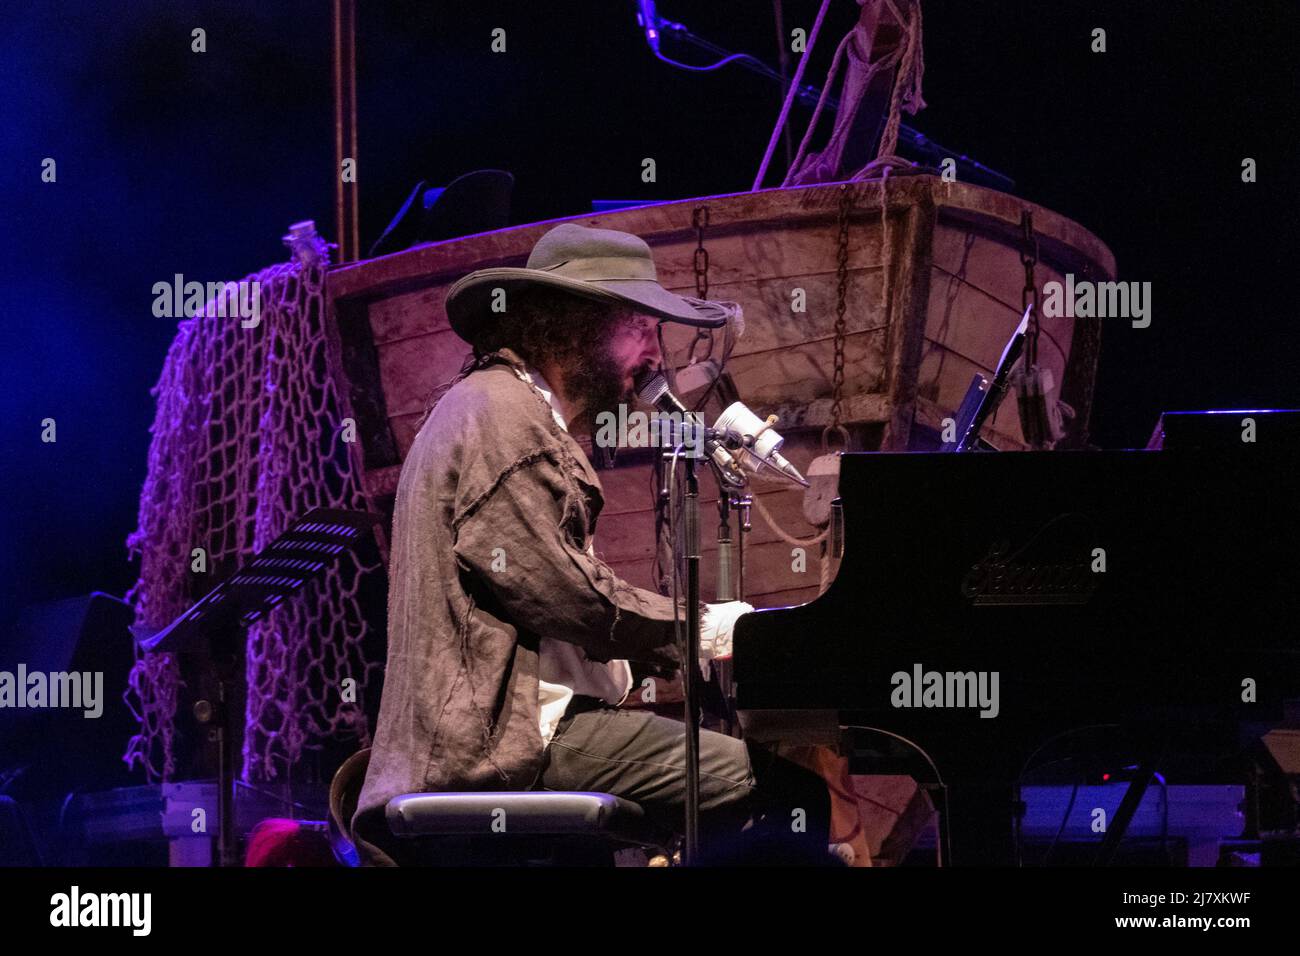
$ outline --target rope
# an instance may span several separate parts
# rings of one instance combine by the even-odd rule
[[[751,191],[756,191],[760,189],[782,130],[786,124],[790,110],[801,84],[803,75],[818,36],[821,27],[830,4],[830,0],[823,0],[813,27],[807,47],[801,56],[794,79],[789,88],[776,125],[772,133]]]
[[[837,49],[826,83],[821,92],[814,114],[807,127],[795,159],[783,185],[788,186],[797,185],[800,178],[805,172],[803,166],[831,162],[837,167],[844,147],[844,138],[866,92],[878,72],[893,67],[898,61],[901,54],[900,48],[895,50],[875,62],[869,62],[870,49],[866,50],[867,72],[849,93],[851,100],[841,101],[836,123],[826,149],[811,160],[806,159],[807,148],[815,131],[824,105],[838,75],[843,53],[861,32],[859,25],[844,37]]]
[[[814,537],[806,539],[797,538],[784,530],[763,504],[759,496],[754,495],[751,500],[755,508],[779,539],[793,547],[809,548],[820,545],[819,560],[819,594],[825,592],[831,581],[832,562],[829,555],[826,543],[831,529],[829,525]]]
[[[892,0],[883,0],[899,24],[906,22],[904,50],[900,67],[895,77],[886,127],[879,146],[876,162],[888,157],[894,157],[901,123],[901,111],[905,101],[909,112],[914,115],[925,106],[921,91],[924,63],[921,48],[921,8],[919,0],[912,0],[912,16],[905,21]]]
[[[819,121],[824,106],[840,70],[843,56],[845,50],[854,37],[854,33],[850,32],[842,39],[835,52],[826,83],[822,89],[812,117],[809,122],[783,185],[791,185],[791,179],[797,176],[805,159],[808,147]],[[855,108],[861,99],[860,94],[851,106]],[[868,73],[868,82],[872,74]]]
[[[882,167],[909,168],[913,165],[896,154],[903,108],[913,115],[925,106],[921,88],[924,69],[922,46],[922,20],[919,0],[908,0],[909,16],[905,17],[893,0],[875,0],[884,6],[902,28],[903,36],[895,48],[872,63],[870,59],[874,44],[874,34],[868,37],[862,24],[870,19],[865,13],[839,43],[815,109],[782,185],[789,186],[824,180],[838,167],[852,122],[869,87],[879,72],[897,67],[891,92],[888,116],[876,158],[849,177],[848,181],[873,178]],[[836,122],[825,148],[821,153],[809,154],[809,146],[830,93],[837,80],[850,44],[856,45],[855,59],[863,64],[865,72],[851,71],[844,82],[845,99],[840,102]],[[801,58],[795,81],[788,92],[777,126],[772,135],[753,189],[760,188],[778,137],[785,124],[812,47],[811,43]],[[826,10],[825,4],[819,12],[812,36],[815,40]]]
[[[888,312],[890,300],[889,289],[891,273],[891,260],[888,231],[888,180],[892,167],[886,164],[882,169],[880,197],[881,227],[882,281],[881,315],[888,335]]]
[[[800,539],[786,532],[764,506],[759,496],[754,495],[752,501],[755,508],[758,512],[782,541],[792,546],[808,548],[819,544],[826,540],[829,534],[829,525],[814,537],[807,539]]]
[[[823,544],[820,560],[819,589],[819,594],[825,593],[832,581],[831,572],[832,561],[829,555],[829,544]]]
[[[136,530],[127,538],[128,551],[141,557],[140,578],[129,594],[138,625],[153,631],[165,626],[217,580],[284,532],[291,520],[314,507],[365,508],[358,463],[344,442],[341,399],[328,372],[324,285],[327,262],[277,264],[245,279],[259,283],[262,322],[244,329],[239,318],[203,314],[181,321],[153,394],[158,402]],[[248,629],[246,649],[247,696],[242,779],[273,779],[323,739],[354,736],[367,743],[363,691],[383,661],[368,660],[361,646],[369,631],[358,594],[367,574],[381,570],[349,553],[320,583]],[[168,779],[175,769],[173,748],[180,677],[170,654],[137,659],[125,698],[141,727],[122,758],[131,766],[142,766],[150,780]],[[207,574],[191,572],[191,551],[199,547],[206,552]],[[355,681],[356,703],[340,699],[344,680]]]

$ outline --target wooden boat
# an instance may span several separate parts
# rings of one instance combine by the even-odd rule
[[[389,514],[400,468],[431,390],[455,376],[469,349],[449,328],[442,304],[446,289],[459,277],[481,267],[523,265],[535,241],[561,220],[641,235],[654,249],[660,283],[681,294],[697,296],[696,251],[702,240],[708,258],[707,297],[741,302],[744,328],[724,369],[739,396],[759,414],[777,413],[788,459],[803,470],[822,449],[823,428],[830,424],[840,205],[848,203],[845,363],[842,416],[853,451],[935,448],[943,419],[953,414],[976,372],[990,372],[1022,314],[1022,213],[1029,210],[1038,247],[1037,285],[1072,275],[1098,281],[1114,279],[1114,257],[1098,238],[1067,218],[1007,194],[923,174],[703,197],[520,226],[412,248],[389,256],[335,268],[327,278],[327,305],[332,317],[331,363],[358,427],[354,445],[372,507]],[[746,542],[745,599],[759,607],[799,603],[815,598],[819,587],[817,553],[798,555],[788,536],[809,537],[821,530],[806,521],[803,490],[765,481],[756,484],[754,494],[784,530],[786,539],[757,514]],[[607,501],[597,535],[597,550],[622,576],[639,586],[656,587],[652,481],[646,456],[623,456],[602,476]],[[1060,385],[1060,396],[1075,412],[1062,447],[1085,443],[1099,343],[1097,320],[1044,319],[1039,355]],[[1018,417],[1009,401],[984,435],[1000,449],[1024,448]],[[670,325],[667,341],[672,364],[685,366],[695,332]],[[713,536],[705,533],[704,596],[714,596]],[[704,528],[710,528],[710,490],[704,481]],[[693,224],[699,208],[708,210],[702,237]],[[722,407],[713,399],[704,409],[712,416]],[[836,432],[829,450],[844,447]]]

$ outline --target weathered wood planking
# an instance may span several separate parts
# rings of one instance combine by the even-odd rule
[[[844,416],[857,449],[922,447],[961,400],[973,373],[990,370],[1019,319],[1023,272],[1019,259],[1021,210],[1031,210],[1040,248],[1039,285],[1068,273],[1096,279],[1114,278],[1114,258],[1097,238],[1063,216],[1008,195],[922,175],[844,185],[851,202],[847,265]],[[829,420],[837,279],[837,218],[840,183],[707,197],[576,217],[566,221],[633,232],[653,246],[661,284],[682,294],[695,295],[693,209],[708,207],[709,298],[737,300],[744,307],[744,331],[726,368],[739,394],[760,414],[779,413],[788,457],[802,469],[820,449],[819,434]],[[469,350],[448,328],[442,301],[449,284],[476,268],[523,264],[534,242],[561,220],[554,220],[424,246],[331,271],[326,286],[333,322],[332,363],[358,423],[360,457],[373,506],[388,512],[400,468],[431,390],[456,374]],[[621,464],[602,474],[607,499],[596,547],[620,574],[638,585],[653,587],[653,497],[648,466]],[[758,605],[800,603],[818,594],[818,548],[808,549],[806,571],[793,570],[792,546],[779,538],[755,510],[747,548],[746,598]],[[1096,360],[1096,330],[1058,318],[1045,321],[1039,354],[1080,414],[1072,442],[1083,442]],[[762,500],[788,534],[807,539],[818,531],[803,520],[801,492],[761,485]],[[713,489],[704,481],[705,597],[712,597],[715,563]],[[1024,447],[1017,417],[1009,405],[985,434],[1000,448]],[[669,325],[666,337],[670,361],[681,365],[696,333]],[[710,416],[721,410],[715,398],[705,407]],[[792,309],[800,289],[805,310]]]

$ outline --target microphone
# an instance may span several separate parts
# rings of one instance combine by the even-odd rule
[[[785,440],[770,427],[775,418],[764,421],[739,400],[724,410],[715,423],[715,430],[721,433],[725,442],[739,446],[746,453],[742,460],[756,472],[759,466],[750,462],[755,461],[773,468],[806,488],[810,484],[792,464],[778,452]]]
[[[760,467],[750,462],[756,461],[771,467],[806,487],[808,483],[793,465],[778,453],[784,440],[742,403],[736,402],[725,410],[716,423],[714,431],[746,452],[743,460],[755,471]],[[694,420],[695,415],[669,390],[665,377],[659,372],[647,372],[634,380],[639,399],[667,414],[677,414],[685,420]],[[705,448],[708,455],[719,468],[728,482],[734,485],[744,485],[746,481],[722,439],[706,435]]]
[[[638,398],[643,402],[667,413],[676,413],[683,416],[692,414],[670,390],[665,376],[660,372],[646,370],[634,376],[634,386]]]
[[[698,427],[697,415],[689,410],[669,389],[666,379],[661,372],[646,371],[636,376],[634,381],[637,397],[643,402],[670,416],[676,415],[685,423],[693,423]],[[706,453],[717,469],[721,477],[729,484],[736,487],[743,487],[747,480],[723,444],[716,438],[711,438],[706,435],[704,445]]]
[[[638,0],[638,21],[644,30],[648,44],[655,53],[659,53],[659,22],[653,0]]]

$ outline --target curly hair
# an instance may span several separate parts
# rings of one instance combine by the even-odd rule
[[[557,288],[535,285],[512,290],[506,299],[506,311],[497,315],[472,344],[472,351],[455,378],[435,387],[426,401],[424,411],[416,426],[421,427],[445,392],[502,348],[509,348],[534,367],[552,364],[584,373],[588,372],[592,361],[620,324],[632,318],[636,313],[630,305],[596,301]]]
[[[474,343],[474,356],[478,358],[502,348],[510,348],[535,367],[554,363],[565,365],[607,337],[619,321],[632,317],[632,307],[619,303],[606,303],[582,297],[561,289],[537,285],[510,291],[505,309]]]

